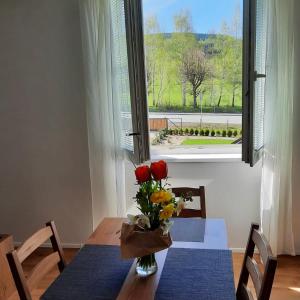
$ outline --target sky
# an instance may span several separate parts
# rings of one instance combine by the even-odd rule
[[[189,10],[192,17],[193,27],[195,33],[219,33],[223,19],[230,24],[233,15],[237,6],[239,5],[241,14],[242,15],[243,0],[143,0],[143,10],[144,18],[155,15],[158,19],[160,26],[162,32],[173,32],[173,15],[178,13],[183,10]]]

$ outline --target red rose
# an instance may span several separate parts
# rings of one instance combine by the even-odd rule
[[[161,161],[151,163],[150,169],[154,179],[156,180],[160,180],[166,178],[168,174],[168,170],[166,162],[162,160],[159,160]]]
[[[145,165],[146,166],[140,166],[135,169],[135,174],[137,182],[140,184],[147,181],[151,180],[151,172],[149,167]]]

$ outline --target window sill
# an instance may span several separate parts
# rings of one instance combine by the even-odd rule
[[[151,156],[151,160],[164,160],[168,162],[204,162],[214,163],[223,162],[241,162],[241,154],[157,154]]]
[[[197,148],[193,147],[189,148],[186,147],[170,149],[166,151],[151,151],[151,160],[164,160],[168,162],[207,162],[211,163],[226,162],[241,162],[241,145],[230,145],[232,146],[218,147],[213,147]]]

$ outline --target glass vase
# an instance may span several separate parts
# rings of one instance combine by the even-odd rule
[[[146,277],[151,275],[155,273],[157,270],[157,263],[155,258],[155,254],[154,253],[149,255],[141,257],[137,259],[136,270],[137,274],[142,277]]]

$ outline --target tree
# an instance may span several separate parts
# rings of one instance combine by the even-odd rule
[[[191,85],[191,94],[193,97],[193,104],[195,109],[197,106],[197,99],[198,95],[202,92],[201,90],[201,86],[206,78],[210,75],[210,69],[206,58],[204,53],[199,49],[191,49],[185,54],[182,64],[182,74]]]
[[[228,58],[229,62],[228,67],[228,78],[231,85],[231,94],[232,92],[231,106],[234,107],[235,105],[236,96],[239,90],[241,90],[242,78],[242,46],[240,41],[233,40],[232,45],[230,52],[228,54]]]
[[[186,89],[187,87],[186,78],[183,76],[181,71],[185,53],[190,49],[196,47],[197,42],[194,34],[193,33],[192,20],[190,12],[187,10],[183,10],[179,13],[173,16],[173,21],[174,31],[172,34],[172,44],[174,59],[177,63],[177,69],[179,77],[179,81],[181,86],[182,100],[182,105],[186,107]]]
[[[231,65],[230,72],[230,78],[232,89],[232,107],[236,106],[235,105],[235,98],[237,91],[241,86],[242,78],[242,72],[241,74],[242,66],[242,45],[241,38],[242,34],[241,13],[240,5],[238,3],[236,6],[234,15],[232,21],[232,35],[234,39],[232,43],[230,54]]]
[[[146,67],[147,89],[148,95],[152,95],[152,106],[158,106],[161,101],[162,96],[164,88],[163,85],[165,74],[164,58],[163,60],[161,56],[164,56],[164,47],[165,39],[163,35],[160,31],[160,26],[156,16],[149,16],[145,21],[144,27],[145,29],[145,47]]]
[[[221,34],[217,35],[216,40],[216,45],[218,53],[215,65],[216,65],[216,70],[219,80],[219,96],[217,106],[219,107],[221,103],[223,95],[224,89],[225,84],[228,79],[228,66],[229,62],[228,57],[228,52],[229,54],[231,44],[230,43],[229,31],[229,27],[225,20],[224,22],[223,20],[221,27]]]
[[[190,12],[187,10],[183,10],[178,14],[174,15],[173,19],[174,25],[174,31],[177,32],[184,33],[188,33],[193,31],[192,22],[192,18]]]

